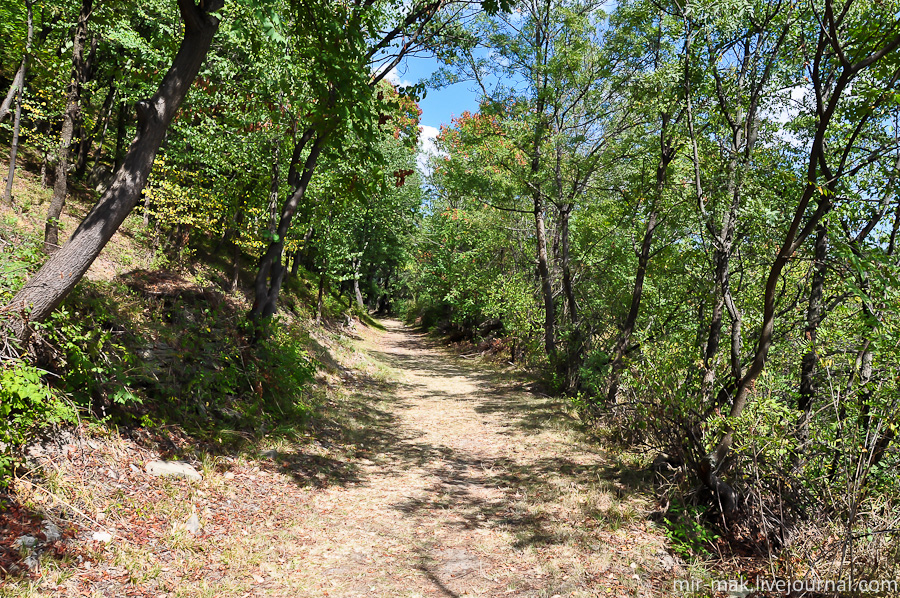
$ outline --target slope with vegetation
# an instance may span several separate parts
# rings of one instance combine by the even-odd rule
[[[896,239],[900,224],[896,185],[900,155],[900,5],[849,0],[710,2],[627,1],[610,6],[590,0],[351,2],[256,0],[153,0],[134,6],[112,0],[20,1],[0,6],[0,82],[9,89],[0,108],[0,140],[9,150],[0,237],[1,471],[21,472],[21,449],[37,429],[85,418],[139,430],[174,430],[220,451],[269,434],[295,436],[314,413],[315,344],[309,332],[343,314],[392,311],[540,373],[549,392],[566,396],[584,423],[616,431],[616,442],[656,456],[663,520],[673,545],[685,554],[754,555],[768,559],[772,576],[835,579],[897,578],[898,423]],[[418,99],[426,85],[397,89],[385,79],[402,61],[428,51],[444,63],[430,85],[467,81],[480,93],[480,108],[443,127],[427,178],[417,171]]]

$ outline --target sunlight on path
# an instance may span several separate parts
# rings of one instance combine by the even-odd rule
[[[377,423],[360,432],[359,446],[372,446],[371,458],[360,461],[357,484],[335,485],[314,492],[301,508],[304,524],[295,529],[297,547],[307,558],[296,582],[308,596],[412,597],[423,596],[668,596],[659,567],[662,540],[638,513],[644,504],[620,484],[605,456],[585,441],[557,402],[529,394],[522,382],[491,367],[478,365],[450,355],[425,336],[403,328],[398,322],[386,321],[387,332],[364,330],[360,350],[390,371],[391,383],[369,383],[364,377],[354,388],[378,415]]]

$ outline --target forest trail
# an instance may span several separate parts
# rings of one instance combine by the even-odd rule
[[[267,440],[246,454],[204,454],[185,437],[177,454],[158,452],[161,446],[115,435],[86,437],[39,456],[49,491],[23,479],[17,482],[22,531],[7,530],[8,541],[23,533],[39,534],[41,518],[26,513],[36,509],[65,530],[66,539],[45,550],[42,564],[20,583],[0,587],[0,595],[28,598],[35,596],[75,596],[347,598],[505,597],[558,598],[672,596],[672,578],[686,573],[666,550],[664,533],[646,517],[654,506],[633,464],[619,462],[581,432],[560,401],[529,391],[522,374],[456,355],[429,337],[387,320],[384,331],[359,326],[332,333],[318,331],[313,343],[324,366],[320,382],[326,394],[310,429],[299,440]],[[150,461],[180,455],[193,461],[203,480],[149,477],[144,468]]]
[[[671,575],[662,570],[671,560],[662,549],[664,540],[641,513],[649,505],[622,483],[617,466],[582,435],[557,400],[531,394],[519,378],[453,355],[422,334],[405,329],[399,322],[385,321],[386,332],[364,329],[358,348],[373,361],[375,373],[388,368],[387,382],[351,374],[360,404],[354,442],[371,457],[360,460],[352,483],[335,484],[311,494],[300,510],[308,515],[298,540],[304,542],[307,556],[303,589],[308,596],[375,597],[474,596],[521,596],[526,597],[671,595]]]

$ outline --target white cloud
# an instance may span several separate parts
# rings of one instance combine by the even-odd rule
[[[408,80],[402,78],[398,72],[396,66],[389,71],[385,77],[386,80],[395,86],[400,86],[405,87],[412,86],[414,83]],[[382,69],[380,69],[376,72],[380,73]]]
[[[809,101],[813,92],[810,83],[801,83],[782,90],[761,110],[761,116],[770,120],[781,127],[776,131],[776,135],[793,147],[801,147],[803,143],[798,136],[782,127],[797,117]]]
[[[787,89],[788,93],[783,99],[783,104],[774,116],[775,121],[783,124],[789,122],[798,115],[806,97],[807,91],[811,91],[811,87],[808,83],[804,85],[797,85]]]
[[[430,174],[430,169],[428,163],[432,156],[442,156],[447,154],[437,148],[435,142],[435,138],[440,134],[440,130],[432,126],[424,125],[419,126],[420,131],[418,143],[419,145],[419,152],[417,158],[417,162],[420,172],[424,175]]]

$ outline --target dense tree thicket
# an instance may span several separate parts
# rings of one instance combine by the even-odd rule
[[[568,391],[586,414],[613,413],[625,438],[663,451],[668,466],[683,467],[702,490],[692,498],[724,526],[747,525],[770,546],[785,544],[798,523],[824,510],[852,523],[863,508],[896,494],[898,389],[895,371],[898,323],[896,238],[900,221],[895,185],[900,147],[897,135],[900,26],[895,5],[854,2],[620,2],[608,17],[590,0],[532,0],[501,16],[482,16],[461,30],[459,48],[448,53],[443,81],[472,80],[482,93],[480,111],[464,114],[442,130],[429,188],[430,208],[418,238],[410,281],[414,314],[490,340],[514,360],[523,354],[544,363],[557,390]]]

